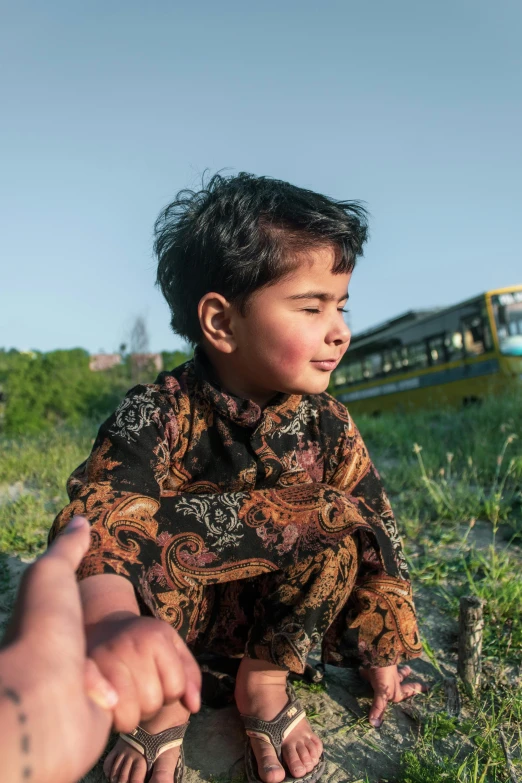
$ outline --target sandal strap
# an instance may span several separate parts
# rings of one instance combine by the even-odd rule
[[[183,725],[169,728],[156,734],[151,734],[139,726],[133,732],[127,733],[120,733],[121,738],[141,753],[145,758],[147,766],[147,772],[151,770],[155,762],[160,755],[167,750],[181,745],[188,725],[188,722]]]
[[[281,750],[284,739],[290,732],[302,719],[306,717],[306,712],[290,685],[288,683],[287,688],[288,699],[287,703],[274,719],[266,721],[256,717],[241,715],[247,735],[270,743],[274,748],[278,757],[281,758]]]

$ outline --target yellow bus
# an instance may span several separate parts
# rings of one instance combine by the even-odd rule
[[[377,415],[382,411],[448,405],[465,405],[479,401],[488,395],[522,383],[522,284],[506,288],[492,290],[447,308],[408,312],[354,336],[343,360],[332,374],[330,391],[341,401],[347,404],[352,412],[364,412]]]

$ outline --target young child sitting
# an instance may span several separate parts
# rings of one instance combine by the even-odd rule
[[[369,718],[374,726],[380,725],[387,701],[399,701],[425,689],[418,683],[402,683],[411,670],[398,664],[421,653],[410,583],[394,517],[375,468],[346,408],[325,392],[332,372],[349,346],[350,333],[343,316],[352,271],[367,235],[365,210],[355,202],[339,202],[278,180],[246,174],[213,177],[201,192],[181,192],[155,223],[158,282],[171,310],[173,330],[196,346],[194,359],[158,377],[155,384],[135,386],[99,431],[90,458],[73,473],[67,486],[71,502],[55,520],[51,538],[77,513],[91,522],[92,543],[79,572],[91,656],[124,700],[127,687],[158,690],[152,615],[169,623],[193,650],[242,657],[236,681],[236,702],[247,732],[246,768],[249,781],[281,782],[286,777],[314,783],[326,767],[321,744],[287,682],[288,672],[303,673],[310,649],[322,643],[323,661],[339,666],[359,664],[375,695]],[[112,782],[182,780],[184,767],[181,743],[189,710],[176,702],[128,716],[128,727],[106,760],[104,770]]]

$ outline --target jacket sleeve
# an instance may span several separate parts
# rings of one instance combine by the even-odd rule
[[[101,426],[88,459],[75,470],[66,484],[70,503],[56,516],[49,535],[49,542],[53,540],[72,517],[79,513],[91,522],[91,545],[78,570],[79,578],[106,572],[130,577],[133,566],[139,566],[141,544],[147,541],[154,542],[157,532],[155,514],[159,507],[161,486],[168,473],[170,451],[176,426],[172,406],[155,385],[132,388],[117,409]]]
[[[357,532],[359,546],[360,564],[356,585],[347,605],[345,616],[348,632],[357,648],[363,667],[392,665],[421,655],[422,650],[413,599],[411,583],[395,518],[378,473],[372,462],[358,429],[349,416],[339,448],[337,465],[328,483],[347,494],[370,527]]]

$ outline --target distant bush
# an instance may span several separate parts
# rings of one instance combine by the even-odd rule
[[[103,372],[92,372],[89,368],[89,355],[83,348],[42,353],[37,352],[25,353],[0,350],[0,386],[2,394],[0,428],[7,435],[13,436],[43,432],[63,423],[74,426],[87,419],[100,421],[112,412],[128,389],[137,382],[153,381],[156,373],[153,369],[149,377],[137,378],[133,376],[128,358],[120,365]],[[163,354],[165,367],[170,369],[188,358],[185,354],[178,352],[168,353]]]

